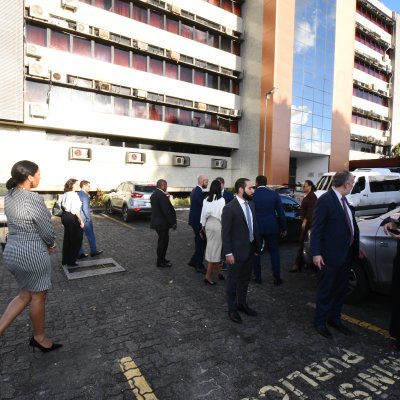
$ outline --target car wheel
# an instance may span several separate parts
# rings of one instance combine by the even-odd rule
[[[346,296],[345,301],[346,304],[357,304],[364,300],[367,295],[369,291],[369,287],[366,275],[362,266],[361,262],[357,261],[353,261],[352,267],[350,271],[349,284],[349,290]]]
[[[127,205],[125,203],[122,209],[122,218],[124,222],[130,222],[132,220],[132,216],[128,209]]]
[[[106,204],[106,210],[107,214],[111,214],[110,215],[114,213],[113,208],[112,210],[111,200],[108,200]]]

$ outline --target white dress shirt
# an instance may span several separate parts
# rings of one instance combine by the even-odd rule
[[[207,201],[207,199],[204,199],[203,204],[201,215],[200,222],[204,228],[207,218],[210,216],[214,217],[221,221],[221,217],[223,208],[225,205],[225,200],[222,196],[221,198],[217,200],[215,199],[211,202]]]
[[[68,192],[64,193],[61,205],[64,209],[64,210],[73,214],[77,214],[81,210],[82,204],[77,192],[73,191]]]
[[[351,211],[346,202],[345,205],[346,210],[343,210],[348,214],[350,222],[351,222],[352,230],[353,233],[354,231],[353,216]],[[342,202],[342,197],[345,197],[334,188],[332,188],[334,192],[338,198],[339,201],[341,206],[343,207]]]

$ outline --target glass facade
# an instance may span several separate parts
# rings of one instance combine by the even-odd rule
[[[336,14],[336,1],[328,0],[296,0],[294,49],[293,56],[293,83],[291,115],[290,150],[295,151],[329,155],[331,151],[332,119],[332,109],[334,62]]]

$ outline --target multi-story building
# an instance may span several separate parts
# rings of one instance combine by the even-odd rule
[[[305,179],[316,179],[324,172],[344,167],[360,141],[374,142],[376,152],[382,140],[382,153],[395,136],[396,116],[390,112],[396,105],[393,62],[395,41],[394,20],[388,10],[375,0],[284,0],[26,0],[22,6],[19,2],[2,2],[0,79],[2,86],[0,97],[0,182],[7,179],[11,165],[17,160],[28,159],[38,162],[42,171],[42,190],[60,190],[67,178],[88,179],[96,187],[108,190],[125,180],[154,181],[161,177],[166,179],[174,191],[186,191],[194,185],[198,174],[205,173],[212,177],[223,175],[229,186],[240,176],[267,175],[270,183],[292,183]]]

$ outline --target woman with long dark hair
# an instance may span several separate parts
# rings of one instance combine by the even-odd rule
[[[225,200],[222,195],[221,181],[215,180],[211,183],[208,197],[203,202],[200,224],[202,225],[202,230],[205,234],[207,239],[205,258],[207,260],[208,264],[207,270],[204,281],[207,284],[214,285],[215,283],[212,279],[212,275],[214,268],[218,273],[219,280],[225,279],[223,274],[221,273],[222,263],[222,240],[221,229],[222,231],[221,220],[222,210],[225,205]]]
[[[40,171],[38,165],[30,161],[25,160],[17,162],[12,168],[11,176],[6,185],[8,192],[5,197],[5,213],[7,217],[9,231],[8,240],[3,255],[5,265],[14,276],[20,289],[19,294],[10,302],[0,320],[0,335],[2,335],[8,327],[25,308],[29,305],[29,315],[32,323],[33,333],[29,343],[31,347],[38,348],[43,352],[48,352],[57,349],[63,345],[54,343],[45,336],[45,302],[48,290],[51,286],[51,263],[49,254],[55,247],[55,234],[51,221],[51,217],[41,196],[37,193],[31,192],[31,188],[36,188],[40,180]]]
[[[82,244],[84,223],[81,214],[82,203],[77,192],[80,190],[79,184],[77,179],[69,179],[65,184],[63,198],[61,204],[63,211],[61,219],[62,223],[64,226],[64,234],[62,254],[62,265],[77,266],[76,261],[79,255],[80,249]]]

